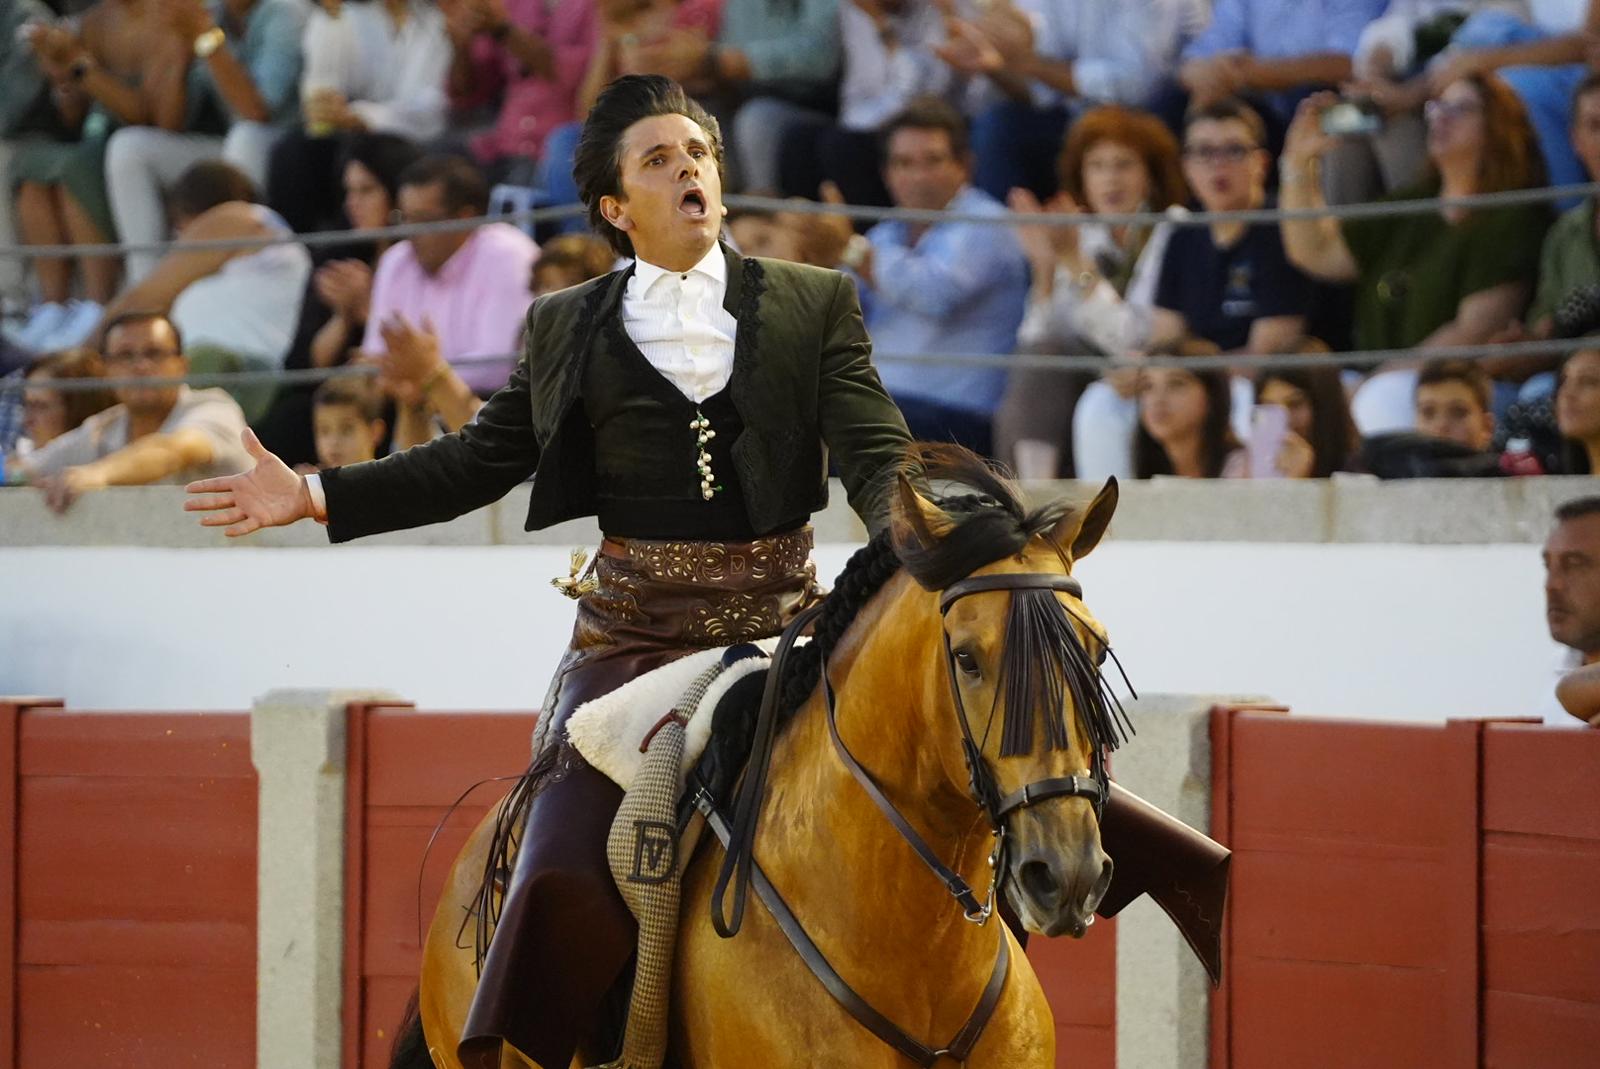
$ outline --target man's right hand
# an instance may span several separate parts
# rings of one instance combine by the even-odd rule
[[[316,515],[305,477],[295,473],[276,456],[266,450],[248,427],[240,436],[245,449],[256,462],[252,470],[235,475],[203,480],[187,484],[186,491],[193,496],[184,503],[185,511],[209,513],[200,519],[202,527],[224,526],[227,537],[240,537],[265,527],[282,526]]]

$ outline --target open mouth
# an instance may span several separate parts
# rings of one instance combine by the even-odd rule
[[[703,219],[707,216],[707,205],[704,193],[699,188],[691,188],[682,195],[678,208],[680,212],[692,218]]]

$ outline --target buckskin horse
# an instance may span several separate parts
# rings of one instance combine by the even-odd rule
[[[930,500],[902,477],[890,529],[854,555],[821,610],[811,644],[792,651],[781,685],[784,724],[743,776],[730,829],[718,813],[711,822],[730,851],[702,847],[686,868],[672,999],[673,1060],[686,1069],[721,1067],[965,1065],[1025,1069],[1055,1065],[1055,1026],[1042,989],[1011,930],[992,911],[1000,893],[1030,933],[1083,935],[1111,878],[1111,862],[1100,847],[1099,816],[1108,790],[1104,759],[1126,733],[1098,670],[1110,647],[1069,570],[1098,544],[1118,501],[1113,480],[1081,511],[1058,501],[1029,511],[1017,490],[970,453],[928,453],[928,486],[957,484],[971,493]],[[459,1069],[455,1047],[475,986],[474,950],[459,938],[478,897],[497,814],[492,812],[471,837],[450,874],[425,943],[418,1012],[398,1042],[394,1065]],[[743,911],[743,890],[753,881],[761,907]],[[731,882],[735,911],[730,924],[722,885]]]

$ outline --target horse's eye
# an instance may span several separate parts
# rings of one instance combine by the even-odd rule
[[[1095,657],[1095,664],[1097,668],[1103,667],[1109,655],[1109,646],[1104,644],[1098,644],[1097,651]]]
[[[968,650],[957,650],[953,655],[958,668],[969,677],[975,679],[980,676],[980,669],[976,657]]]

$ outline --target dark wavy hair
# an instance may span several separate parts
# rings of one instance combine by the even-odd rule
[[[1312,417],[1312,429],[1309,442],[1314,454],[1312,478],[1326,478],[1335,472],[1347,469],[1354,454],[1358,438],[1350,411],[1346,394],[1337,368],[1280,368],[1264,371],[1257,383],[1256,394],[1258,401],[1268,381],[1278,381],[1298,390],[1308,398]]]
[[[392,205],[397,200],[401,176],[410,165],[423,157],[423,150],[409,139],[393,134],[377,132],[359,132],[348,137],[340,154],[339,173],[343,173],[349,163],[358,163],[373,176],[386,192]]]
[[[1231,429],[1231,388],[1229,376],[1221,371],[1186,371],[1194,376],[1203,387],[1207,401],[1207,410],[1201,429],[1202,445],[1206,478],[1219,478],[1229,455],[1239,444]],[[1137,427],[1134,450],[1135,477],[1143,479],[1158,475],[1172,475],[1175,471],[1165,448],[1146,430],[1141,416]]]
[[[719,174],[723,173],[725,152],[719,123],[703,107],[688,96],[679,84],[661,75],[626,75],[611,82],[601,93],[585,121],[574,158],[573,175],[593,228],[622,256],[634,256],[631,239],[604,219],[599,206],[604,196],[622,197],[621,147],[624,134],[636,122],[659,115],[681,115],[696,123],[706,134]]]

